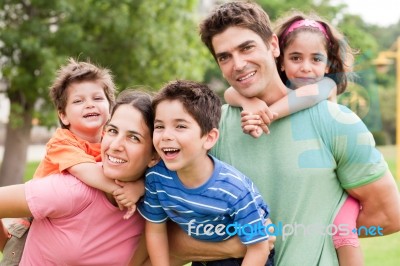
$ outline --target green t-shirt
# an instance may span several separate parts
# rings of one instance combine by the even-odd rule
[[[387,169],[387,165],[377,149],[372,136],[361,120],[347,108],[324,100],[317,105],[272,123],[269,135],[264,134],[257,140],[243,133],[240,124],[240,109],[225,105],[223,106],[219,140],[211,152],[216,157],[234,166],[252,179],[270,207],[272,220],[277,234],[275,265],[290,266],[305,265],[309,266],[318,265],[328,266],[339,264],[333,244],[331,230],[334,217],[348,195],[344,190],[361,186],[379,179]]]

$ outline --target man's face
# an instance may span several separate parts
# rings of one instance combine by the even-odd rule
[[[259,35],[249,29],[238,27],[230,27],[223,32],[214,36],[212,40],[212,44],[214,49],[217,61],[224,77],[228,82],[232,86],[240,93],[247,97],[257,97],[263,99],[267,92],[273,84],[280,81],[279,77],[277,73],[276,66],[274,58],[279,56],[279,48],[277,39],[275,35],[270,42],[268,48]]]

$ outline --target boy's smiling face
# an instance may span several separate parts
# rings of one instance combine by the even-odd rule
[[[109,114],[110,104],[100,83],[89,81],[84,81],[82,82],[73,82],[67,89],[68,94],[67,103],[64,112],[59,112],[60,119],[64,125],[68,126],[70,131],[81,138],[91,142],[100,142],[101,134],[104,126],[109,118]]]
[[[158,104],[155,111],[155,116],[153,142],[155,148],[162,159],[170,170],[179,172],[182,171],[186,172],[196,168],[199,163],[203,163],[205,158],[207,158],[207,153],[210,147],[208,147],[207,134],[201,137],[201,130],[199,125],[195,119],[188,113],[181,102],[177,100],[165,100]]]

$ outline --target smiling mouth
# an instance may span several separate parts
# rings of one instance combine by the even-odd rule
[[[85,118],[95,117],[98,117],[100,115],[97,113],[90,113],[83,116]]]
[[[118,159],[120,158],[113,157],[109,155],[108,156],[108,160],[112,162],[113,163],[121,164],[126,162],[126,160]]]
[[[250,73],[243,77],[237,79],[237,81],[241,81],[240,82],[250,78],[255,75],[256,71],[254,71]]]
[[[170,148],[163,148],[162,150],[165,155],[170,156],[176,154],[180,151],[180,149]]]
[[[304,81],[314,81],[315,79],[316,78],[308,77],[297,77],[299,78],[295,78],[295,80]]]

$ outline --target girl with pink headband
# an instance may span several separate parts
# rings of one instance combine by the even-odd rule
[[[279,75],[288,88],[287,95],[269,107],[261,100],[257,98],[247,98],[241,95],[232,87],[227,89],[224,96],[228,104],[243,107],[242,118],[242,127],[243,131],[257,138],[264,132],[269,133],[269,124],[273,121],[312,106],[326,99],[336,102],[336,95],[344,92],[351,74],[354,53],[341,34],[329,24],[323,21],[316,15],[308,16],[296,11],[287,17],[278,20],[275,32],[279,40],[280,55],[276,59],[277,66]],[[357,234],[351,231],[356,228],[356,222],[360,207],[358,201],[349,196],[333,220],[333,227],[340,230],[332,230],[333,240],[337,252],[340,265],[363,265],[363,259]]]

